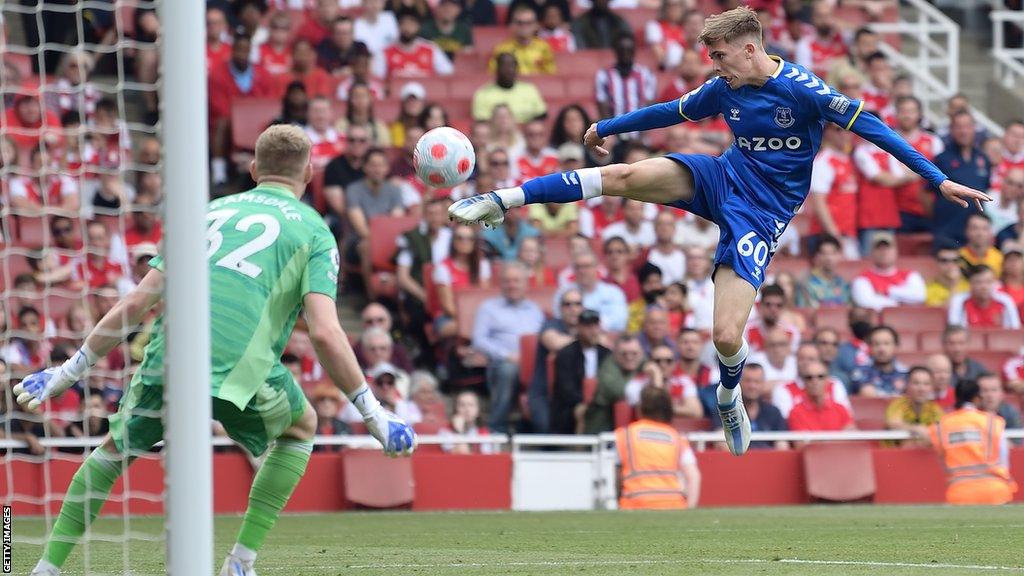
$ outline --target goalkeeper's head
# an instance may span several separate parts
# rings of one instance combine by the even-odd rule
[[[250,173],[255,183],[276,182],[287,185],[295,190],[297,194],[302,192],[312,177],[312,167],[310,163],[311,142],[301,127],[286,124],[270,126],[257,139],[255,149],[255,158],[250,165]]]

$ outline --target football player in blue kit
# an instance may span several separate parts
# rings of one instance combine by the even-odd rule
[[[566,203],[608,194],[680,208],[717,223],[721,230],[713,277],[715,285],[712,338],[719,357],[721,381],[716,392],[727,444],[732,454],[741,455],[749,448],[750,425],[737,387],[749,347],[742,334],[779,238],[808,195],[813,161],[820,144],[825,120],[832,122],[881,147],[921,176],[946,198],[965,207],[991,200],[986,194],[952,181],[875,116],[863,110],[864,104],[838,93],[805,68],[767,54],[763,47],[761,26],[754,12],[744,6],[707,18],[700,39],[708,49],[717,76],[677,100],[657,104],[593,124],[584,136],[584,145],[605,156],[604,139],[610,135],[665,127],[685,121],[696,121],[721,113],[734,133],[734,143],[721,157],[674,153],[630,164],[615,164],[534,178],[520,186],[462,199],[448,209],[453,221],[499,226],[507,209],[533,203]]]

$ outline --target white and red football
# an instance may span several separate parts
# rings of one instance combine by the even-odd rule
[[[419,139],[414,150],[413,163],[417,176],[425,185],[438,188],[449,188],[467,180],[474,170],[476,157],[473,146],[469,138],[459,131],[450,127],[438,127],[427,132]]]

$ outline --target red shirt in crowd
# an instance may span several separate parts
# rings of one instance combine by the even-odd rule
[[[232,45],[226,42],[219,42],[216,46],[212,46],[208,43],[206,46],[206,58],[207,72],[208,76],[222,64],[230,60]]]
[[[793,407],[788,418],[789,431],[837,431],[845,429],[853,423],[852,418],[847,408],[827,398],[823,405],[819,406],[809,401],[802,402]]]
[[[881,173],[896,174],[902,169],[896,159],[870,142],[863,142],[856,147],[853,156],[854,162],[861,175],[858,199],[858,229],[898,229],[901,223],[896,197],[896,189],[873,183],[870,179]]]
[[[26,198],[36,206],[56,207],[61,205],[66,197],[78,195],[78,186],[74,179],[61,175],[51,175],[46,178],[45,184],[41,186],[40,179],[24,176],[17,176],[10,179],[9,186],[9,193],[11,198]]]
[[[244,97],[271,97],[278,94],[273,80],[265,70],[257,66],[253,67],[253,80],[249,92],[243,92],[234,79],[230,70],[230,61],[221,63],[208,77],[209,119],[211,124],[221,119],[230,118],[232,104],[235,98]]]
[[[318,20],[314,15],[309,14],[295,33],[295,40],[304,39],[309,41],[312,46],[316,46],[325,38],[330,34],[329,25],[325,25]]]
[[[1011,155],[1004,152],[1003,160],[995,167],[992,173],[992,180],[990,186],[993,190],[1000,191],[1002,188],[1002,182],[1009,171],[1015,168],[1020,168],[1024,169],[1024,151],[1014,155]]]
[[[312,143],[310,161],[314,169],[321,169],[325,167],[330,160],[342,154],[345,150],[346,141],[345,136],[332,127],[321,133],[317,132],[311,128],[306,128],[306,133]]]
[[[925,208],[921,198],[925,182],[921,178],[896,188],[896,199],[899,212],[925,217]],[[940,137],[920,129],[914,135],[904,135],[909,144],[929,160],[931,160],[945,149]]]
[[[550,148],[544,148],[536,157],[532,157],[526,152],[518,156],[516,160],[516,167],[518,171],[520,184],[528,180],[536,178],[559,171],[559,163],[556,151]]]
[[[323,69],[317,66],[315,66],[303,74],[294,71],[276,77],[277,83],[277,90],[279,94],[283,94],[288,84],[295,81],[302,82],[306,89],[309,98],[320,97],[334,97],[335,83],[333,77]]]
[[[93,289],[98,289],[104,286],[115,284],[122,277],[126,275],[126,272],[121,264],[113,261],[108,258],[98,265],[91,258],[83,257],[78,260],[73,267],[72,276],[73,280],[87,282],[88,286]]]
[[[45,139],[49,145],[59,145],[63,140],[61,133],[61,125],[59,117],[52,111],[42,106],[40,121],[32,124],[25,124],[17,114],[17,104],[9,107],[3,117],[1,127],[6,130],[6,134],[14,143],[17,148],[26,150],[38,147],[40,140]],[[20,96],[18,101],[28,96]]]
[[[797,44],[795,51],[795,59],[797,63],[809,68],[817,75],[822,77],[826,76],[833,60],[847,55],[847,48],[842,36],[838,31],[829,38],[825,40],[820,39],[817,34],[801,38]]]
[[[858,185],[857,173],[850,155],[823,147],[814,160],[810,189],[811,193],[827,195],[826,201],[829,213],[839,232],[845,236],[855,236],[857,231]],[[823,230],[820,222],[815,216],[811,221],[808,233],[811,235],[820,234]]]
[[[415,78],[432,77],[437,75],[450,73],[451,63],[435,43],[417,37],[409,47],[396,43],[389,46],[383,52],[386,68],[386,77]]]
[[[255,64],[263,68],[269,75],[276,76],[286,74],[292,69],[292,60],[291,49],[287,45],[278,50],[268,42],[259,46],[257,54],[258,61]]]
[[[149,232],[143,233],[134,226],[130,226],[125,232],[124,239],[126,247],[130,250],[133,247],[143,243],[150,243],[159,246],[162,238],[162,224],[158,219],[153,225]]]

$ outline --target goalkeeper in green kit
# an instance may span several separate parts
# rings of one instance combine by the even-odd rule
[[[207,215],[211,305],[211,392],[213,417],[222,423],[229,436],[256,456],[270,450],[252,485],[249,503],[237,541],[224,563],[220,576],[254,576],[255,556],[306,469],[313,444],[317,416],[298,385],[279,359],[302,309],[314,347],[328,375],[360,411],[369,430],[389,455],[411,454],[416,444],[412,428],[382,408],[368,387],[337,317],[335,300],[339,259],[336,241],[318,213],[298,200],[311,177],[310,141],[299,127],[281,125],[268,128],[257,140],[255,158],[250,169],[257,188],[210,202]],[[110,418],[110,434],[99,448],[90,454],[74,476],[58,518],[33,575],[56,576],[79,538],[96,516],[127,463],[162,439],[164,318],[160,316],[140,367],[123,395],[118,412]],[[79,351],[61,366],[32,374],[13,389],[19,403],[33,409],[83,378],[93,364],[120,343],[124,330],[138,324],[163,295],[163,260],[158,256],[137,288],[113,308],[92,331]]]

